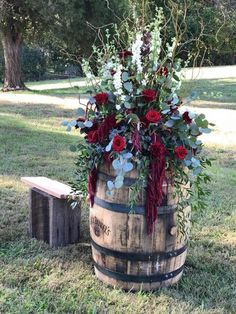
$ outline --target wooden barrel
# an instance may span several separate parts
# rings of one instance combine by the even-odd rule
[[[168,192],[161,206],[158,211],[158,217],[151,235],[147,235],[145,212],[145,188],[141,191],[138,203],[131,213],[128,204],[130,193],[130,186],[138,176],[136,171],[129,172],[125,178],[124,185],[121,189],[115,190],[113,196],[108,198],[106,194],[107,188],[107,181],[115,177],[112,167],[102,166],[99,172],[94,206],[90,210],[90,231],[92,242],[92,253],[95,269],[96,276],[103,282],[109,285],[127,290],[137,291],[141,289],[145,291],[155,290],[160,287],[171,285],[178,282],[182,274],[186,257],[187,248],[185,237],[178,232],[177,224],[176,220],[177,216],[176,208],[177,200],[173,198],[173,189],[168,188]],[[191,211],[187,207],[185,210],[186,214]]]

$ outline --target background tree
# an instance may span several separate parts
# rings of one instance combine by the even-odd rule
[[[162,6],[165,11],[165,15],[170,17],[180,25],[178,30],[181,34],[184,44],[179,51],[182,57],[192,53],[192,65],[235,64],[236,39],[235,28],[236,13],[234,0],[178,0],[174,1],[169,0],[73,0],[0,0],[0,36],[4,57],[4,90],[25,89],[24,79],[42,79],[43,72],[50,67],[54,71],[63,73],[67,64],[78,64],[82,56],[90,56],[92,45],[103,38],[106,28],[111,28],[111,23],[117,23],[121,33],[124,20],[130,20],[129,26],[132,27],[132,19],[129,14],[131,9],[134,5],[137,11],[144,11],[147,19],[151,19],[157,6]],[[30,46],[32,50],[30,54],[34,62],[26,68],[27,58],[21,56],[23,45]],[[175,23],[170,23],[165,33],[165,38],[170,40],[175,32]],[[42,68],[37,76],[33,68],[37,58]],[[29,51],[25,48],[26,56],[29,56]],[[2,58],[1,47],[0,49],[0,62]],[[0,74],[2,70],[0,63]]]
[[[125,11],[125,0],[117,1],[113,0],[108,4],[113,7],[113,11],[108,8],[107,1],[85,0],[54,0],[56,1],[44,0],[37,1],[33,0],[0,0],[0,33],[4,54],[5,66],[4,85],[3,90],[26,89],[22,78],[21,59],[22,47],[23,43],[35,43],[49,52],[54,51],[59,57],[63,53],[64,58],[76,56],[86,53],[88,54],[91,50],[91,46],[96,37],[92,29],[88,27],[88,23],[95,25],[103,25],[111,23],[117,20],[115,16]],[[116,14],[111,13],[116,11]]]
[[[236,14],[236,3],[231,0],[201,0],[197,1],[193,0],[138,0],[140,1],[130,0],[130,3],[135,6],[139,13],[145,12],[145,19],[152,19],[156,6],[163,7],[167,20],[171,21],[165,29],[164,37],[169,41],[177,33],[181,42],[185,43],[179,47],[178,51],[181,57],[192,55],[191,61],[191,65],[195,66],[208,65],[231,64],[235,64],[236,38],[236,30],[235,26]]]
[[[27,33],[32,32],[36,29],[42,29],[46,27],[50,21],[51,15],[46,13],[46,9],[51,9],[50,1],[46,0],[37,1],[31,0],[0,0],[0,34],[3,48],[5,65],[4,84],[3,90],[26,89],[22,78],[21,61],[22,44]]]

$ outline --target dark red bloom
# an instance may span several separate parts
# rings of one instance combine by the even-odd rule
[[[178,109],[178,107],[176,106],[172,107],[174,106],[170,106],[170,109],[172,113],[175,113]]]
[[[136,128],[132,136],[132,143],[134,148],[136,152],[141,151],[141,148],[140,137],[138,129]]]
[[[198,149],[197,148],[193,148],[192,151],[193,155],[196,156],[198,152]]]
[[[158,141],[159,142],[156,142],[152,144],[151,143],[150,150],[150,151],[152,155],[153,156],[157,158],[163,156],[165,153],[165,147],[162,143]]]
[[[132,114],[134,111],[134,109],[128,109],[124,112],[128,115],[129,114]]]
[[[127,50],[122,50],[124,51],[119,52],[119,57],[123,59],[129,57],[127,56],[131,56],[134,54],[132,52]]]
[[[117,126],[116,118],[114,114],[110,115],[108,115],[103,121],[99,127],[97,131],[98,133],[98,142],[101,143],[106,139],[109,134],[110,130],[111,130]]]
[[[151,123],[157,123],[161,118],[161,114],[157,111],[153,109],[152,109],[148,111],[145,116],[146,120]]]
[[[183,146],[179,146],[175,148],[174,151],[175,157],[180,160],[183,160],[186,156],[188,152],[186,148]]]
[[[163,76],[167,77],[169,72],[169,71],[167,67],[162,67],[158,69],[158,75],[159,73],[162,77]]]
[[[108,93],[102,93],[104,92],[100,93],[99,93],[94,96],[95,100],[96,100],[96,104],[99,105],[103,105],[107,104],[108,100],[108,95],[109,97]]]
[[[189,116],[189,112],[187,111],[183,113],[182,117],[186,124],[191,124],[192,122],[192,120]]]
[[[114,151],[119,152],[123,150],[126,146],[126,142],[124,138],[122,136],[118,135],[114,136],[114,137],[112,146]]]
[[[165,152],[165,146],[159,141],[157,141],[151,145],[150,150],[153,157],[155,157],[151,161],[149,168],[149,173],[147,187],[147,194],[145,206],[147,223],[147,230],[150,235],[153,230],[154,223],[157,218],[158,209],[162,202],[164,196],[163,185],[165,178],[165,169],[166,165]]]
[[[150,89],[147,89],[143,90],[142,94],[143,98],[146,103],[149,103],[155,100],[157,96],[157,91]]]
[[[146,31],[143,34],[142,41],[143,39],[143,44],[141,48],[141,52],[143,56],[147,55],[150,51],[151,41],[151,33]]]
[[[112,76],[114,76],[116,73],[117,72],[113,69],[110,71]]]
[[[109,164],[111,164],[113,159],[110,153],[111,152],[105,152],[103,155],[104,160]]]
[[[91,207],[93,207],[94,203],[94,199],[96,191],[96,186],[97,182],[98,172],[96,168],[95,168],[91,171],[90,171],[88,179],[88,190],[89,196]]]
[[[91,130],[92,131],[89,131],[86,137],[87,141],[91,144],[93,143],[97,143],[98,141],[98,133],[95,129],[95,131]]]

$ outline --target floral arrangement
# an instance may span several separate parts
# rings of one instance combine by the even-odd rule
[[[209,124],[203,114],[197,114],[181,108],[189,103],[191,97],[184,99],[178,94],[181,84],[182,66],[186,64],[180,59],[175,58],[175,52],[178,44],[175,38],[169,43],[164,42],[161,33],[161,29],[164,19],[162,9],[158,9],[156,17],[153,22],[141,29],[140,28],[128,36],[126,49],[117,49],[115,42],[107,32],[107,43],[100,49],[93,47],[97,57],[98,76],[94,75],[89,62],[84,60],[83,67],[88,82],[95,86],[85,110],[81,107],[78,111],[79,118],[72,122],[64,122],[69,131],[73,125],[84,135],[85,143],[80,144],[79,154],[81,157],[77,163],[80,173],[82,166],[88,173],[88,189],[91,206],[93,206],[99,164],[106,163],[111,165],[116,173],[115,181],[107,181],[107,197],[111,196],[114,190],[123,187],[125,174],[136,168],[139,172],[139,179],[134,187],[130,187],[134,193],[130,200],[130,208],[135,204],[140,187],[146,187],[146,202],[145,206],[148,233],[152,233],[153,225],[157,217],[157,212],[164,196],[163,187],[163,182],[171,178],[171,184],[175,186],[177,195],[181,196],[181,186],[191,181],[190,195],[194,193],[193,181],[198,189],[199,196],[204,191],[200,187],[201,182],[210,180],[202,171],[210,162],[199,154],[202,149],[202,142],[198,138],[201,133],[210,133]],[[119,36],[118,32],[114,37]]]

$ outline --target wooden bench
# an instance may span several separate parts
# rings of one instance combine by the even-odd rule
[[[29,210],[29,233],[31,237],[47,242],[52,247],[57,247],[66,245],[71,243],[75,243],[79,241],[80,231],[80,221],[81,211],[79,205],[72,209],[71,204],[67,198],[71,193],[71,189],[69,186],[54,180],[44,177],[23,177],[20,179],[30,187]]]

